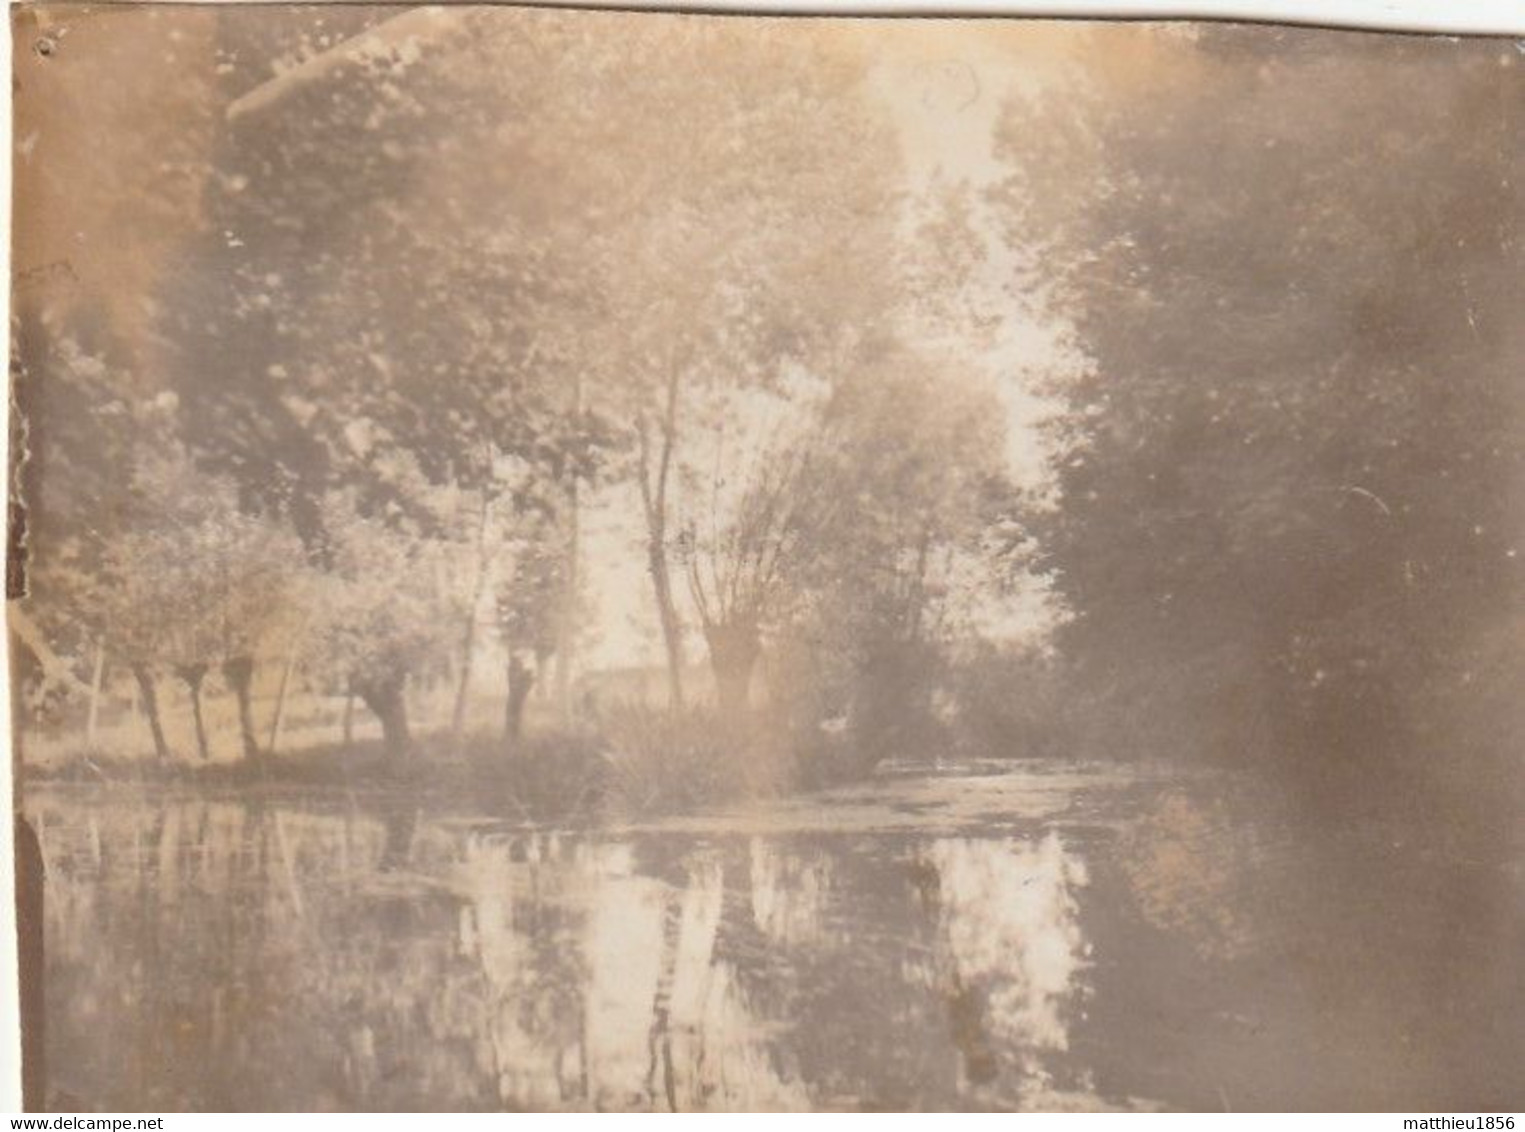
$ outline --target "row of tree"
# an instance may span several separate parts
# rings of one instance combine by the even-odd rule
[[[920,346],[909,314],[917,305],[900,154],[887,111],[866,93],[862,63],[783,33],[713,21],[654,21],[633,38],[603,15],[336,12],[215,14],[206,30],[212,119],[166,143],[193,190],[184,230],[158,247],[163,269],[128,314],[77,299],[21,304],[22,403],[32,431],[27,480],[33,619],[77,673],[101,652],[133,671],[162,757],[154,681],[171,674],[186,685],[202,755],[201,685],[215,671],[237,698],[245,753],[261,750],[249,703],[257,665],[294,663],[372,708],[394,753],[408,746],[407,684],[448,664],[457,683],[452,729],[460,735],[478,646],[478,610],[491,600],[506,654],[506,731],[517,733],[531,682],[551,683],[565,712],[586,623],[583,515],[591,492],[636,507],[672,706],[683,706],[693,640],[702,641],[723,713],[744,713],[763,651],[790,658],[776,693],[861,723],[902,712],[911,686],[928,703],[935,658],[974,593],[1005,587],[1020,563],[1008,538],[1019,496],[1002,459],[1005,426],[994,395],[958,361]],[[272,80],[261,66],[284,55],[289,64]]]
[[[104,277],[17,283],[31,605],[18,624],[41,678],[97,685],[103,654],[152,679],[174,673],[191,693],[215,671],[246,707],[251,667],[299,655],[318,683],[362,697],[401,750],[409,680],[450,667],[458,732],[479,647],[476,612],[493,604],[506,651],[506,726],[513,733],[533,679],[569,711],[586,616],[588,500],[629,507],[673,706],[695,698],[688,661],[702,648],[721,708],[743,711],[763,665],[774,700],[809,724],[844,713],[880,746],[935,708],[950,667],[980,656],[971,694],[994,707],[1055,674],[979,649],[1041,571],[1069,616],[1056,638],[1067,695],[1042,706],[1072,749],[1248,752],[1323,793],[1336,771],[1412,795],[1518,781],[1517,734],[1522,458],[1519,63],[1502,45],[1230,27],[1148,34],[1148,57],[1015,95],[996,127],[1000,176],[987,194],[911,191],[893,102],[870,93],[865,57],[788,24],[457,10],[153,13],[202,67],[128,74],[100,121],[151,141],[152,169],[102,144],[132,182],[131,206],[73,189],[92,132],[50,122],[17,188],[62,218],[22,232],[22,261],[50,263],[49,230],[127,244]],[[1048,485],[1013,480],[1008,417],[976,361],[990,326],[1023,304],[1068,333],[1071,363],[1053,375]],[[23,118],[68,103],[31,59],[18,98]],[[982,286],[998,262],[1020,271],[999,303]]]

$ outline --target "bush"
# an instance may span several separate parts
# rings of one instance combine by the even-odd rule
[[[490,797],[505,814],[513,813],[539,821],[558,821],[592,813],[600,802],[603,780],[603,746],[598,737],[584,731],[532,734],[507,747],[501,737],[480,737],[466,746],[471,778],[476,798]]]
[[[605,807],[613,812],[629,816],[682,811],[738,799],[776,796],[796,781],[795,760],[782,736],[756,716],[747,721],[723,720],[711,709],[694,707],[677,712],[628,703],[609,710],[605,722],[607,743],[603,758]]]
[[[972,758],[1045,758],[1064,754],[1066,726],[1061,714],[1060,680],[1052,662],[1033,653],[992,653],[974,658],[954,670],[950,680],[954,742],[960,755]]]

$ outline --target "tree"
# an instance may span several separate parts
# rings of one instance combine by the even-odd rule
[[[76,667],[108,674],[114,648],[89,613],[109,546],[131,519],[134,452],[159,446],[170,427],[175,405],[160,377],[149,302],[186,231],[197,227],[212,130],[211,17],[203,11],[148,12],[30,13],[17,17],[18,42],[50,44],[54,52],[18,51],[14,60],[18,136],[28,139],[15,164],[16,208],[29,222],[16,226],[12,302],[13,384],[16,475],[11,511],[14,544],[25,549],[10,571],[11,596],[21,598],[26,621],[40,632],[31,644]],[[57,687],[60,672],[48,661],[46,686]],[[111,86],[113,98],[100,100],[94,78]],[[174,66],[142,66],[147,53]],[[102,682],[92,680],[92,716]]]
[[[668,667],[671,701],[683,702],[683,620],[672,569],[674,478],[693,424],[689,417],[710,390],[770,384],[801,363],[824,370],[891,312],[893,202],[900,164],[886,123],[869,112],[857,66],[764,29],[685,21],[654,23],[615,57],[594,56],[587,73],[573,193],[583,204],[584,245],[605,285],[592,363],[600,394],[632,422],[633,472],[646,531],[646,557]]]
[[[238,512],[230,485],[197,474],[184,454],[172,448],[156,454],[140,453],[132,483],[132,524],[114,536],[94,577],[97,589],[82,597],[75,613],[96,626],[133,671],[144,701],[159,758],[167,755],[156,690],[155,673],[172,672],[185,683],[190,699],[198,755],[204,760],[211,756],[203,713],[204,678],[220,669],[237,700],[242,750],[247,759],[260,755],[252,714],[252,684],[257,660],[275,636],[289,634],[305,614],[301,546],[279,522]]]
[[[525,492],[559,496],[568,584],[575,584],[577,490],[597,473],[611,430],[579,398],[578,348],[591,303],[586,259],[555,206],[556,167],[534,176],[535,147],[561,136],[551,120],[568,91],[550,81],[567,22],[525,17],[527,35],[505,35],[501,23],[458,12],[418,12],[377,19],[294,15],[290,21],[223,21],[226,52],[236,59],[285,47],[288,66],[261,84],[245,73],[209,195],[210,229],[184,256],[182,276],[163,318],[191,436],[208,438],[199,455],[205,464],[234,476],[252,501],[287,508],[318,558],[327,541],[316,501],[336,490],[352,492],[361,511],[400,529],[471,545],[468,590],[484,585],[490,515],[523,507]],[[475,652],[475,606],[468,600],[458,642],[458,731]],[[446,488],[473,508],[471,536],[461,533],[454,510],[429,504],[433,488]],[[566,666],[575,634],[569,620],[558,629],[558,658]],[[513,487],[499,482],[498,469],[508,459],[528,469]]]
[[[721,714],[733,719],[746,710],[753,671],[762,653],[764,635],[774,618],[784,613],[790,572],[808,514],[819,503],[805,490],[824,435],[820,418],[826,384],[796,373],[779,391],[735,389],[712,392],[702,410],[711,444],[694,446],[704,463],[685,468],[686,488],[679,504],[683,533],[678,547],[690,598],[707,643]]]
[[[408,753],[413,743],[404,693],[411,677],[449,653],[463,611],[437,584],[441,546],[358,511],[353,493],[335,493],[325,500],[322,515],[326,567],[315,586],[319,617],[314,627],[320,668],[337,674],[381,722],[385,754],[394,761]]]
[[[110,586],[101,589],[96,617],[111,628],[114,652],[123,658],[137,685],[152,738],[156,758],[162,762],[172,756],[163,726],[157,681],[170,650],[171,618],[176,597],[172,574],[159,568],[166,566],[173,555],[172,542],[161,528],[123,534],[110,548],[103,573]]]
[[[532,689],[545,673],[547,662],[561,646],[562,628],[569,619],[561,606],[569,590],[563,574],[568,562],[558,525],[547,515],[531,513],[522,520],[502,559],[502,569],[495,598],[498,628],[507,659],[507,695],[504,719],[504,740],[511,745],[518,740],[522,731],[524,708]]]
[[[26,652],[37,659],[42,703],[57,703],[57,693],[71,689],[90,695],[93,709],[102,684],[92,679],[88,690],[80,683],[90,656],[103,660],[107,643],[118,657],[104,593],[114,584],[110,560],[116,539],[152,517],[152,506],[139,488],[140,451],[162,451],[173,439],[175,402],[123,360],[120,344],[101,322],[77,312],[32,312],[18,316],[16,351],[22,367],[15,385],[23,409],[25,458],[18,471],[20,503],[15,543],[24,553],[13,580],[24,592],[19,638]]]
[[[1219,27],[1170,40],[1148,92],[1096,75],[1090,89],[1011,108],[1000,136],[1012,176],[997,196],[1011,236],[1043,263],[1052,313],[1068,321],[1090,367],[1060,387],[1068,410],[1055,424],[1061,506],[1036,518],[1052,572],[1076,616],[1061,640],[1110,702],[1142,705],[1132,720],[1190,726],[1195,744],[1280,758],[1310,751],[1321,783],[1337,763],[1399,776],[1418,770],[1405,706],[1456,662],[1488,618],[1519,601],[1524,433],[1518,321],[1521,269],[1518,126],[1522,72],[1505,45]]]
[[[310,581],[301,544],[288,527],[263,516],[250,516],[227,506],[207,520],[204,528],[191,536],[205,545],[207,553],[198,568],[215,583],[209,613],[215,628],[215,655],[224,679],[236,698],[243,757],[256,760],[261,754],[252,711],[253,682],[259,661],[279,642],[288,650],[312,612],[308,607]]]
[[[319,35],[307,16],[283,26],[291,65],[260,86],[237,98],[227,139],[214,154],[206,236],[187,254],[182,287],[165,309],[191,434],[218,438],[202,456],[252,493],[288,507],[310,546],[322,541],[311,501],[334,489],[355,490],[369,512],[408,511],[411,495],[392,473],[401,452],[427,482],[487,491],[495,452],[523,457],[560,488],[566,591],[557,645],[558,684],[567,687],[575,629],[579,493],[616,446],[614,421],[623,421],[647,533],[646,553],[676,701],[681,699],[682,619],[670,563],[672,474],[687,428],[686,401],[707,386],[767,383],[803,356],[821,368],[887,314],[898,159],[888,125],[869,112],[859,63],[819,49],[802,56],[790,37],[711,22],[671,20],[614,29],[598,14],[574,22],[534,12],[507,22],[467,11],[347,19],[339,36]],[[231,16],[219,25],[230,54],[261,29]]]
[[[882,751],[912,743],[931,711],[932,693],[949,646],[970,621],[953,616],[968,603],[970,587],[1001,586],[1001,577],[969,569],[970,560],[993,558],[1012,571],[1012,545],[990,550],[991,537],[1021,542],[1004,533],[1017,499],[1004,463],[1005,420],[991,392],[972,374],[890,343],[867,355],[834,390],[822,412],[826,435],[797,490],[816,503],[801,513],[801,529],[789,575],[795,609],[789,633],[805,643],[826,710],[849,717],[866,748]]]

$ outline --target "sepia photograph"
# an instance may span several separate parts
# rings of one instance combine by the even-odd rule
[[[1525,1103],[1525,40],[1219,21],[782,16],[461,5],[40,3],[14,6],[7,598],[24,1104],[55,1112],[1518,1112]]]

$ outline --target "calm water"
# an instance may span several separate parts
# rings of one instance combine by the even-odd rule
[[[374,797],[252,802],[144,794],[128,788],[33,788],[27,800],[50,870],[46,926],[49,1074],[55,1105],[80,1110],[293,1109],[1369,1107],[1457,1110],[1521,1106],[1523,910],[1521,872],[1507,863],[1456,862],[1350,831],[1298,837],[1218,781],[1025,766],[996,773],[886,774],[863,788],[656,824],[593,830],[524,828],[470,813],[425,812]]]

